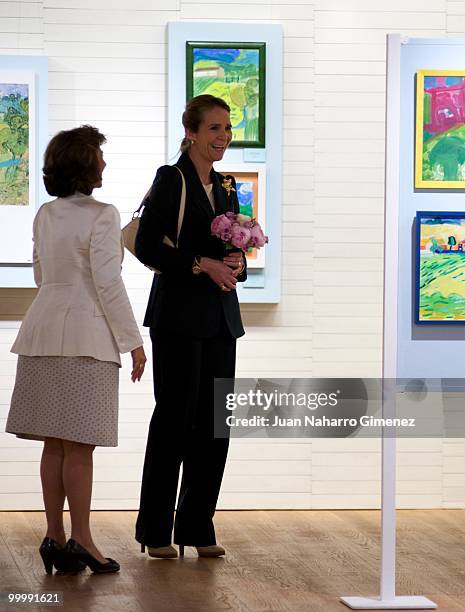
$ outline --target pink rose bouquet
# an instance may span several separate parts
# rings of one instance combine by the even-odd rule
[[[228,212],[214,218],[211,225],[211,233],[226,243],[226,247],[230,249],[235,248],[239,248],[245,252],[250,248],[261,248],[268,242],[268,238],[264,233],[258,222],[246,215]]]

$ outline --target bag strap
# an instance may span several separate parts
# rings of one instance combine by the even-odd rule
[[[181,170],[175,165],[174,167],[176,168],[181,176],[182,185],[180,201],[180,206],[179,210],[177,227],[176,242],[175,246],[177,248],[185,211],[186,197],[186,185],[184,176]],[[140,216],[140,212],[145,205],[145,202],[151,191],[151,187],[150,187],[137,210],[133,214],[132,219],[138,218]]]
[[[181,230],[185,211],[186,197],[186,185],[184,176],[181,170],[177,166],[173,166],[177,169],[181,176],[182,184],[180,203],[178,218],[177,230],[176,243],[176,249],[178,246],[179,237]]]

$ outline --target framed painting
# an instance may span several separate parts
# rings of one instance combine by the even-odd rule
[[[419,70],[416,75],[416,134],[415,157],[415,188],[430,188],[465,189],[465,70]]]
[[[416,213],[416,244],[415,323],[420,324],[465,324],[465,212],[437,212],[421,211]]]
[[[17,263],[31,261],[32,244],[29,231],[35,214],[36,161],[35,156],[35,118],[34,73],[22,72],[0,71],[0,227],[12,228],[3,235],[0,251],[0,262],[5,263]],[[22,228],[29,228],[28,236],[23,236]],[[27,256],[24,254],[27,245]]]
[[[266,212],[265,208],[266,194],[266,178],[264,166],[247,164],[238,164],[234,165],[224,162],[221,164],[215,164],[215,169],[223,174],[230,174],[235,177],[237,193],[241,213],[249,216],[257,220],[266,235]],[[248,268],[265,268],[265,255],[267,244],[260,249],[251,248],[246,255]]]
[[[225,100],[231,108],[231,118],[233,137],[230,147],[263,148],[265,144],[265,63],[266,43],[214,42],[194,42],[186,41],[186,88],[187,100],[202,94],[210,94]]]

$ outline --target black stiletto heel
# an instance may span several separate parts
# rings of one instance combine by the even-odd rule
[[[95,558],[83,547],[79,543],[72,539],[69,539],[66,545],[65,552],[76,560],[83,563],[91,569],[93,573],[99,574],[108,573],[114,573],[120,571],[120,566],[118,562],[108,557],[106,563],[101,563]]]
[[[145,544],[141,544],[141,553],[145,553]]]
[[[53,540],[45,537],[39,549],[40,554],[47,574],[52,574],[53,570],[53,566],[56,555],[57,550],[62,548],[58,543]]]
[[[184,545],[179,545],[179,553],[180,557],[184,557]]]

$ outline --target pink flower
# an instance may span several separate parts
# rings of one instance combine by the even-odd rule
[[[263,247],[268,241],[268,237],[264,235],[264,234],[259,224],[257,223],[251,228],[250,233],[251,234],[250,238],[251,246],[259,248]]]
[[[224,241],[228,241],[231,237],[231,230],[233,223],[232,219],[228,215],[228,213],[217,216],[214,218],[211,224],[211,231],[213,235],[219,238]]]
[[[233,247],[239,248],[245,251],[250,247],[261,248],[268,242],[268,237],[264,235],[263,231],[257,221],[246,215],[238,214],[229,211],[214,218],[211,224],[211,231],[212,235],[220,239],[225,243],[226,249]]]
[[[251,230],[236,223],[231,229],[231,236],[230,240],[233,246],[246,250],[248,246],[249,241],[251,237]]]

